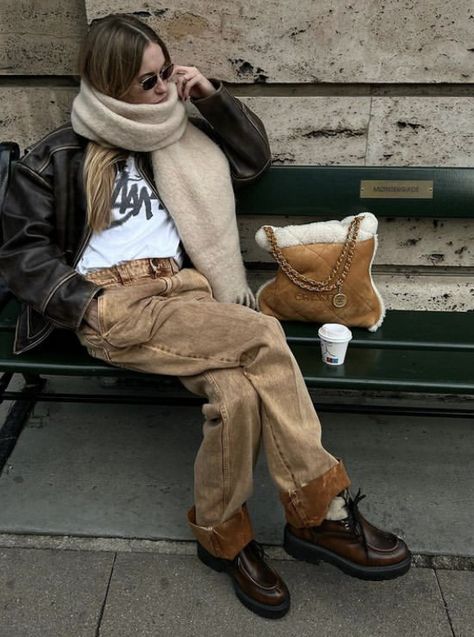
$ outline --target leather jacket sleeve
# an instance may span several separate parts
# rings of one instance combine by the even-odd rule
[[[226,155],[230,165],[233,182],[238,186],[251,183],[257,179],[271,163],[271,153],[267,136],[264,126],[258,116],[229,92],[219,80],[209,79],[217,91],[208,97],[190,100],[207,121],[197,120],[192,122],[198,126],[220,145]]]
[[[0,250],[0,271],[12,292],[20,299],[30,305],[41,314],[58,326],[77,330],[90,300],[101,289],[78,274],[67,262],[55,239],[56,233],[56,223],[54,191],[48,180],[19,160],[15,166],[6,198],[3,206],[2,219],[5,242]]]

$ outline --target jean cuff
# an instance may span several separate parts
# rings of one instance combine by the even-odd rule
[[[245,504],[227,520],[215,526],[207,527],[196,525],[196,512],[193,506],[188,512],[188,522],[193,533],[199,543],[213,556],[229,560],[234,559],[239,552],[251,541],[255,538],[246,505]]]
[[[300,528],[320,525],[325,518],[330,504],[334,497],[350,486],[350,480],[343,465],[342,461],[339,461],[323,474],[297,489],[287,492],[280,492],[280,499],[283,504],[287,521],[292,526]]]

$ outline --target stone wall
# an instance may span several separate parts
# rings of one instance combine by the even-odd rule
[[[77,72],[77,58],[80,42],[87,28],[84,0],[44,0],[33,2],[29,0],[2,0],[0,7],[0,136],[2,140],[15,140],[24,148],[67,120],[72,100],[77,90],[78,81],[73,77]]]
[[[40,2],[4,0],[0,7],[0,131],[2,139],[17,139],[23,148],[67,119],[71,101],[77,90],[75,63],[79,43],[89,21],[113,11],[135,13],[160,32],[178,63],[197,65],[206,75],[220,78],[263,119],[270,137],[275,164],[428,165],[470,166],[474,148],[474,8],[471,0],[459,0],[452,4],[439,0],[385,0],[339,0],[255,0],[163,2],[159,0],[44,0]],[[435,227],[431,221],[413,219],[391,222],[382,221],[376,272],[390,307],[400,308],[474,309],[471,280],[474,270],[472,223],[454,220]],[[251,260],[264,259],[253,243],[253,233],[258,220],[240,220],[244,252]]]

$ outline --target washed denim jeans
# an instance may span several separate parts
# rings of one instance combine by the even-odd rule
[[[278,320],[240,305],[215,302],[207,279],[194,268],[178,269],[173,260],[149,260],[141,259],[91,273],[86,277],[105,287],[104,293],[98,297],[98,330],[83,323],[77,335],[91,355],[114,365],[143,372],[177,376],[187,389],[207,400],[203,407],[203,439],[195,460],[194,505],[188,513],[189,524],[198,541],[215,556],[231,559],[254,537],[245,503],[252,493],[253,471],[261,441],[265,450],[269,471],[278,489],[287,520],[297,527],[312,526],[321,523],[333,498],[350,484],[343,465],[322,447],[320,423],[296,361],[287,344],[284,332]]]

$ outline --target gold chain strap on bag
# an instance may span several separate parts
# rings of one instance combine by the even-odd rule
[[[376,234],[358,242],[365,213],[352,217],[344,243],[308,243],[302,239],[300,244],[280,248],[274,229],[270,226],[262,226],[270,247],[270,251],[280,268],[275,278],[263,285],[257,293],[257,300],[261,311],[283,320],[306,320],[320,323],[336,322],[351,326],[363,326],[373,331],[381,325],[385,313],[382,299],[373,283],[370,270],[376,247]],[[305,234],[301,231],[308,228],[308,236],[314,236],[314,228],[322,224],[314,223],[297,227],[300,235]],[[377,226],[377,221],[373,215],[366,213],[371,218],[369,222]],[[344,222],[330,222],[338,225]]]
[[[307,277],[295,270],[285,258],[278,246],[274,231],[270,226],[264,226],[263,228],[270,243],[273,256],[284,272],[293,283],[303,289],[314,291],[327,291],[338,290],[332,299],[332,301],[335,307],[344,307],[348,301],[346,295],[341,292],[342,287],[350,268],[359,231],[360,226],[363,216],[358,216],[354,218],[349,227],[347,237],[340,254],[329,276],[324,281],[316,281]]]

